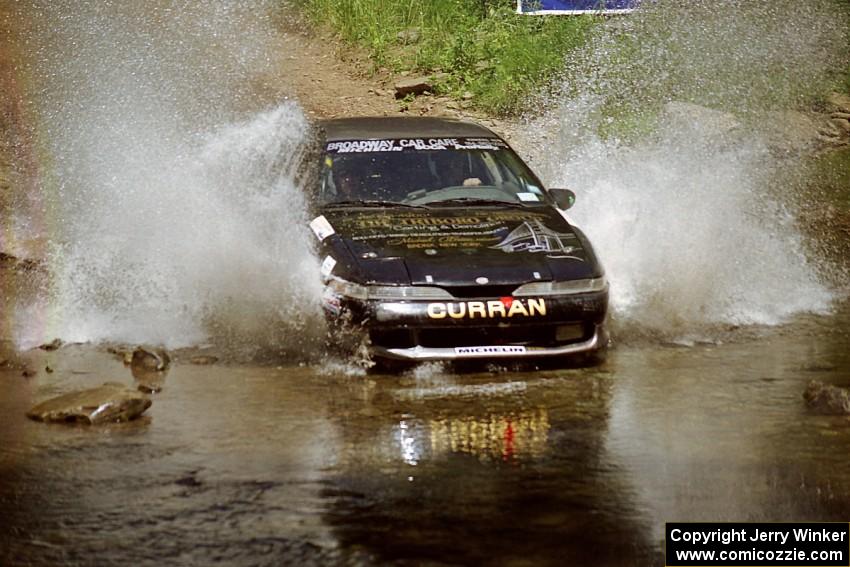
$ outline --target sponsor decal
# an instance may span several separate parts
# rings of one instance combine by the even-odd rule
[[[503,225],[508,222],[515,222],[541,220],[546,216],[531,212],[516,210],[509,211],[496,211],[486,214],[441,215],[433,213],[424,215],[420,212],[398,212],[394,214],[382,214],[374,212],[356,214],[351,214],[338,220],[346,226],[361,229],[380,229],[413,230],[425,227],[432,227],[438,230],[458,229],[470,227],[476,227],[480,228],[498,225]]]
[[[492,346],[456,347],[454,349],[456,354],[479,356],[483,356],[497,354],[521,354],[526,352],[526,346],[500,345],[494,345]]]
[[[317,238],[322,241],[336,232],[324,215],[320,215],[311,221],[309,225],[315,234]]]
[[[326,277],[330,276],[337,262],[333,257],[329,255],[324,260],[321,265],[320,271],[322,276]]]
[[[334,315],[340,315],[342,310],[341,297],[326,287],[322,295],[322,304],[325,310]]]
[[[526,222],[529,227],[542,226],[546,215],[523,211],[496,211],[486,214],[465,214],[449,216],[424,216],[421,212],[392,214],[359,214],[335,219],[343,233],[354,232],[352,240],[360,242],[385,241],[387,245],[413,249],[487,248],[502,248],[505,252],[513,251],[513,241],[509,239],[512,227]],[[539,228],[536,232],[527,227],[522,234],[517,234],[517,240],[527,239],[533,232],[532,245],[536,237],[537,247],[530,251],[541,251],[541,243],[551,242],[550,250],[563,250],[555,247],[554,234],[563,240],[574,239],[574,235],[557,233],[545,227],[541,230],[550,232],[548,242]],[[519,252],[526,248],[516,247]]]
[[[428,317],[432,319],[459,319],[528,317],[543,316],[547,314],[545,299],[541,298],[530,298],[526,300],[509,297],[503,297],[497,300],[482,301],[440,302],[429,303],[427,307]]]
[[[331,153],[359,153],[382,152],[395,152],[407,150],[421,151],[426,150],[484,150],[497,151],[508,147],[504,141],[498,138],[406,138],[401,139],[351,140],[330,142],[326,146],[326,152]]]
[[[530,192],[520,192],[516,194],[520,201],[527,202],[537,202],[541,199],[537,194]]]
[[[540,220],[525,221],[514,229],[501,241],[492,247],[508,253],[520,252],[545,253],[548,257],[557,258],[567,258],[584,261],[584,258],[578,256],[574,253],[581,253],[582,249],[577,243],[577,237],[571,233],[560,233],[548,228]]]

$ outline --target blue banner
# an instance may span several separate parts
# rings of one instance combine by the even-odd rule
[[[518,0],[517,12],[527,14],[570,14],[597,13],[609,14],[629,12],[636,8],[640,0]]]

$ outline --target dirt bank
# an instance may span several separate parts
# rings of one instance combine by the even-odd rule
[[[388,72],[368,73],[366,55],[344,44],[327,33],[312,27],[299,18],[293,18],[283,24],[285,57],[281,58],[280,76],[311,117],[320,118],[405,115],[414,116],[442,116],[474,120],[484,124],[509,139],[513,138],[518,126],[517,121],[494,118],[468,108],[462,108],[465,104],[443,96],[423,95],[408,103],[396,99],[394,84],[407,76],[392,77]]]

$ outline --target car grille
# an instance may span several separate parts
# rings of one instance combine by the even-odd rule
[[[441,286],[447,291],[452,294],[452,297],[466,299],[475,298],[494,298],[511,296],[513,292],[519,285],[513,284],[511,285],[503,285],[499,286],[493,285],[461,286]]]
[[[579,323],[566,324],[562,323],[557,325],[533,325],[502,327],[467,327],[403,329],[374,329],[370,331],[370,338],[373,345],[389,348],[412,348],[418,345],[427,348],[449,348],[466,346],[517,345],[552,347],[587,340],[593,333],[593,324]]]

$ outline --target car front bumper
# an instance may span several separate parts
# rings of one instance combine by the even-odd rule
[[[325,308],[330,321],[345,322],[346,328],[365,331],[369,337],[369,349],[374,356],[397,360],[424,361],[488,359],[523,359],[565,356],[596,351],[607,345],[608,336],[605,324],[608,300],[608,288],[602,291],[534,298],[515,298],[511,297],[458,299],[450,302],[363,300],[340,296],[326,297]]]
[[[369,348],[373,354],[383,358],[424,362],[429,361],[488,359],[520,359],[565,356],[598,351],[607,344],[608,336],[604,326],[600,325],[595,327],[591,337],[582,341],[558,346],[546,347],[540,347],[520,345],[488,345],[461,347],[424,347],[419,345],[409,348],[389,348],[373,345]]]

